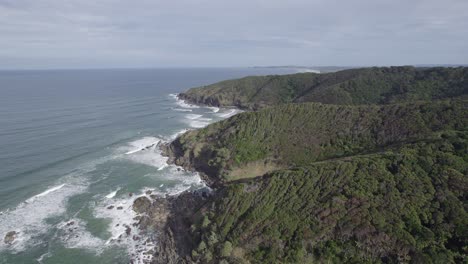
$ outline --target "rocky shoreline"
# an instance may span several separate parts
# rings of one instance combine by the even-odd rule
[[[219,187],[221,183],[215,180],[215,177],[211,177],[203,170],[197,165],[195,160],[189,154],[185,153],[182,149],[182,145],[179,143],[178,138],[173,141],[169,143],[162,144],[159,146],[163,156],[168,157],[167,163],[176,165],[181,167],[185,170],[193,172],[197,172],[201,178],[205,183],[205,184],[211,188],[215,188]]]
[[[190,230],[195,215],[199,210],[216,196],[216,190],[222,183],[216,180],[199,167],[190,155],[183,152],[182,145],[178,140],[180,136],[171,142],[162,144],[158,144],[163,156],[168,158],[167,163],[177,165],[188,171],[197,172],[208,187],[206,188],[194,191],[186,191],[180,194],[174,196],[158,197],[151,195],[151,200],[146,197],[141,197],[136,200],[133,205],[134,211],[138,213],[140,218],[138,226],[142,231],[155,234],[157,237],[152,259],[150,263],[160,264],[173,263],[195,263],[191,256],[193,247],[194,249],[199,241],[195,241]],[[206,100],[195,100],[182,93],[178,95],[178,99],[194,104],[219,107],[219,102],[208,99]]]
[[[158,197],[152,195],[151,200],[143,196],[134,201],[133,210],[140,215],[138,226],[141,230],[149,234],[152,233],[157,236],[156,243],[152,257],[151,263],[158,264],[177,263],[179,264],[196,262],[191,258],[192,249],[196,247],[198,241],[194,241],[190,231],[194,216],[205,204],[209,202],[215,193],[212,188],[219,185],[207,175],[201,171],[197,171],[193,161],[188,157],[184,157],[181,146],[176,143],[177,139],[172,142],[159,145],[162,155],[168,157],[167,163],[177,165],[188,171],[197,172],[208,187],[199,190],[191,191],[186,191],[180,194],[174,196]]]
[[[155,247],[153,251],[151,260],[143,263],[153,263],[157,264],[170,263],[193,263],[190,256],[195,243],[190,234],[190,228],[193,216],[208,200],[209,195],[209,190],[198,190],[196,191],[187,191],[175,196],[160,197],[153,195],[149,198],[145,196],[140,197],[135,200],[133,204],[133,210],[139,214],[138,218],[138,228],[149,236],[156,236],[155,241]]]
[[[204,105],[214,107],[221,107],[221,104],[218,99],[210,97],[192,97],[184,93],[179,93],[176,97],[180,100],[182,100],[191,104],[200,105]]]
[[[225,102],[221,100],[217,97],[200,95],[183,93],[179,93],[177,96],[178,99],[186,102],[187,103],[202,106],[215,107],[234,108],[246,111],[257,110],[261,108],[261,104],[249,105],[244,103],[239,100],[234,100]]]

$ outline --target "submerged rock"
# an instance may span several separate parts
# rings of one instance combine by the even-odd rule
[[[148,211],[151,206],[152,203],[151,202],[147,197],[143,196],[136,199],[133,204],[133,210],[138,213],[142,213]]]
[[[4,238],[4,243],[10,245],[13,243],[19,233],[15,231],[11,231],[7,233]]]

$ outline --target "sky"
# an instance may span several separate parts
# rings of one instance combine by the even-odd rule
[[[437,64],[468,64],[468,0],[230,0],[4,0],[0,0],[0,69],[96,68],[171,67],[232,67],[282,65],[327,66],[351,66]]]

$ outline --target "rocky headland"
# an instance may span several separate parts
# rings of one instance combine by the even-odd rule
[[[153,263],[316,263],[434,263],[461,263],[467,259],[466,248],[468,173],[468,100],[467,68],[434,68],[392,67],[382,68],[356,69],[323,75],[305,74],[282,76],[250,77],[192,89],[178,97],[189,102],[214,106],[234,106],[255,111],[239,114],[201,129],[189,131],[169,143],[159,146],[169,162],[190,171],[196,171],[213,191],[211,195],[189,192],[173,197],[135,201],[134,210],[143,214],[139,227],[158,234],[158,244],[153,255]]]

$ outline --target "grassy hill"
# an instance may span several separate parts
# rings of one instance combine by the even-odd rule
[[[468,67],[449,68],[383,67],[385,68],[366,68],[345,70],[337,72],[324,74],[308,73],[303,73],[288,75],[256,76],[233,80],[229,80],[206,86],[191,89],[179,95],[183,99],[193,103],[203,104],[215,106],[234,106],[245,109],[256,109],[286,103],[311,102],[319,102],[329,104],[383,104],[405,102],[417,100],[428,100],[441,99],[459,96],[468,93]]]

